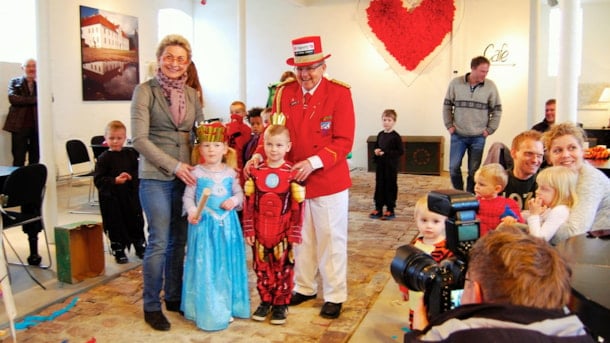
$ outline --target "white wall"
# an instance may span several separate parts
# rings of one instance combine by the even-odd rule
[[[610,32],[610,0],[583,0],[581,5],[583,18],[582,55],[582,62],[579,80],[579,97],[578,120],[586,127],[600,128],[604,126],[609,126],[608,120],[610,116],[608,109],[610,104],[595,103],[604,87],[610,87],[610,63],[607,62],[610,55],[610,46],[607,32]],[[546,66],[548,58],[548,31],[549,27],[548,16],[550,9],[544,0],[544,5],[540,6],[539,26],[540,30],[539,44],[537,48],[538,58],[536,62],[538,65],[537,74],[540,84],[536,101],[537,112],[532,114],[535,122],[541,121],[544,117],[544,103],[547,99],[555,97],[557,77],[548,75]]]
[[[202,60],[198,65],[206,94],[206,113],[210,116],[227,117],[228,104],[235,99],[244,100],[248,107],[265,105],[267,93],[267,85],[277,80],[283,71],[290,68],[284,63],[291,53],[290,40],[307,35],[322,35],[324,51],[333,55],[327,62],[330,76],[351,84],[357,117],[356,136],[353,161],[355,166],[366,166],[366,138],[380,130],[379,117],[384,108],[395,108],[400,116],[395,129],[403,135],[443,135],[448,138],[441,121],[441,106],[447,84],[452,77],[468,72],[470,58],[481,53],[489,43],[497,47],[507,43],[509,55],[506,65],[493,64],[488,77],[495,81],[500,91],[504,111],[499,130],[488,140],[510,143],[515,134],[530,127],[542,119],[544,101],[555,95],[555,78],[546,76],[546,49],[548,37],[548,4],[543,0],[539,5],[541,18],[533,23],[540,26],[530,28],[530,13],[539,14],[529,8],[534,4],[527,1],[473,0],[455,1],[457,10],[452,40],[444,43],[433,55],[422,72],[412,73],[397,70],[378,50],[366,28],[362,13],[369,1],[348,0],[302,1],[267,0],[254,3],[241,0],[229,0],[220,2],[210,2],[205,6],[195,7],[195,41],[196,57]],[[582,84],[600,79],[610,83],[610,70],[606,62],[610,47],[603,32],[610,32],[610,22],[605,19],[610,12],[610,1],[585,1],[583,5],[584,21]],[[246,95],[240,94],[238,61],[242,48],[246,52]],[[246,46],[240,45],[238,13],[242,10],[239,6],[245,6]],[[447,169],[449,144],[446,140],[444,167]],[[529,84],[529,73],[535,73],[535,83]],[[532,61],[530,61],[530,49],[534,49]],[[530,42],[537,44],[530,48]]]
[[[441,119],[442,104],[447,85],[456,69],[460,76],[469,71],[470,58],[483,53],[489,43],[499,46],[506,41],[510,49],[510,61],[514,66],[492,66],[489,76],[498,84],[506,116],[492,140],[510,141],[515,132],[525,129],[528,124],[525,119],[527,100],[529,6],[528,2],[481,1],[474,0],[458,1],[457,29],[451,41],[445,42],[423,72],[406,74],[404,70],[398,70],[384,59],[371,40],[363,13],[367,2],[349,0],[312,1],[310,5],[303,6],[290,1],[278,0],[265,0],[246,7],[246,21],[247,92],[245,100],[248,107],[263,106],[267,98],[267,84],[277,81],[282,72],[290,68],[284,61],[291,56],[291,39],[308,35],[321,35],[324,52],[333,54],[327,61],[329,76],[351,84],[357,118],[356,137],[353,152],[353,165],[366,167],[366,138],[381,130],[380,115],[385,108],[395,108],[398,114],[397,131],[403,135],[443,135],[448,138]],[[201,50],[195,54],[204,62],[198,64],[205,91],[207,104],[206,111],[208,115],[226,115],[229,103],[236,98],[238,87],[238,70],[234,65],[240,50],[236,16],[226,17],[237,12],[240,1],[210,2],[206,5],[195,9],[195,23],[197,47]],[[448,152],[443,165],[448,166]],[[447,140],[445,147],[447,153],[449,144]]]
[[[596,103],[604,87],[610,87],[610,40],[608,36],[610,32],[610,1],[605,2],[593,2],[589,4],[583,5],[583,17],[586,18],[583,22],[583,32],[585,32],[583,39],[583,65],[579,83],[579,121],[583,123],[585,127],[601,128],[610,126],[610,103]]]

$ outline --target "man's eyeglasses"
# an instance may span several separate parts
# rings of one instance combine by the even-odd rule
[[[296,73],[306,72],[309,73],[314,71],[319,67],[320,67],[325,64],[324,63],[320,63],[315,65],[310,66],[296,67],[294,69]]]
[[[172,63],[176,62],[181,65],[188,63],[188,59],[186,57],[182,56],[174,57],[176,56],[171,55],[167,54],[169,55],[163,55],[162,58],[163,62],[166,63]]]

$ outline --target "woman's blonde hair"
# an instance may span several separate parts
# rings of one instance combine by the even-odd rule
[[[179,46],[186,50],[188,59],[190,62],[192,58],[192,51],[191,46],[187,39],[180,35],[175,34],[171,34],[164,37],[160,42],[157,48],[156,54],[157,60],[161,57],[163,53],[168,46]]]
[[[572,208],[576,201],[576,184],[579,176],[569,168],[561,166],[551,166],[541,170],[536,177],[537,186],[546,185],[553,188],[555,190],[555,194],[550,204],[546,204],[551,208],[560,205],[565,205]]]
[[[552,142],[556,139],[563,136],[570,135],[574,137],[577,141],[580,147],[583,148],[586,137],[584,130],[573,123],[569,122],[566,122],[554,125],[548,131],[543,134],[542,139],[545,149],[547,153],[550,151]]]

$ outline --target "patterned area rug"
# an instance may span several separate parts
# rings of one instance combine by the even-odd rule
[[[413,223],[413,207],[417,199],[431,190],[450,188],[448,177],[405,175],[399,175],[399,196],[395,219],[391,221],[372,220],[367,217],[373,206],[374,174],[355,169],[352,173],[353,185],[350,190],[350,207],[348,256],[348,279],[349,295],[340,318],[335,320],[327,320],[318,315],[323,302],[321,298],[290,308],[286,325],[277,326],[248,320],[237,319],[226,330],[218,332],[205,332],[198,329],[195,324],[172,312],[165,312],[173,326],[169,332],[158,332],[151,329],[143,322],[142,305],[142,282],[141,267],[122,274],[114,280],[78,295],[79,300],[73,308],[55,319],[18,332],[18,341],[23,342],[66,342],[74,343],[87,342],[94,338],[96,343],[118,342],[348,342],[350,338],[390,278],[389,266],[397,246],[408,243],[417,231]],[[68,298],[64,302],[53,305],[38,314],[46,317],[69,304],[73,298]],[[249,276],[253,311],[260,302],[255,288],[254,275],[251,271]]]

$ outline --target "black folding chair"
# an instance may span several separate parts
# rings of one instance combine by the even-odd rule
[[[46,185],[47,173],[47,169],[45,165],[41,164],[33,164],[27,166],[21,167],[12,172],[7,178],[3,186],[0,198],[0,210],[2,214],[3,228],[3,244],[6,242],[28,274],[41,288],[46,289],[31,273],[6,235],[5,230],[16,227],[27,225],[40,225],[43,234],[48,257],[49,265],[39,265],[44,269],[49,268],[52,264],[51,253],[42,214],[42,207]]]
[[[103,145],[105,138],[103,135],[96,135],[91,138],[90,142],[93,153],[94,160],[97,160],[100,155],[107,150],[108,150],[108,147]]]
[[[93,195],[94,195],[93,179],[94,171],[94,166],[86,146],[81,140],[75,139],[66,141],[66,149],[68,157],[70,174],[69,185],[71,189],[73,180],[86,178],[89,179],[89,186],[88,201],[89,205],[94,206],[96,205]],[[68,207],[70,207],[70,195],[68,198]],[[83,213],[76,211],[69,211],[72,213]],[[91,212],[83,212],[87,214]]]

